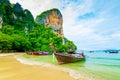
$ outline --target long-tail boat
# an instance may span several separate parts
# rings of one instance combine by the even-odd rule
[[[55,55],[59,64],[68,63],[76,62],[82,60],[86,59],[85,58],[85,57],[83,53],[79,54],[80,53],[74,54],[68,54],[70,53],[65,54],[61,53],[55,53]]]
[[[60,53],[58,51],[55,51],[54,45],[52,44],[50,44],[50,46],[52,50],[53,54],[55,54],[56,57],[59,64],[68,63],[76,62],[77,61],[84,60],[85,58],[84,54],[82,52],[81,54],[79,53],[74,52],[72,49],[68,49],[70,50],[66,53],[68,54]],[[56,52],[57,52],[58,53],[54,53]]]
[[[29,55],[50,55],[50,53],[48,52],[43,52],[31,51],[30,51],[25,52]]]

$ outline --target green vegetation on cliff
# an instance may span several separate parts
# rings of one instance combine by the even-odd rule
[[[53,43],[56,49],[57,47],[58,51],[64,52],[62,51],[67,51],[69,47],[72,47],[74,51],[75,49],[76,51],[76,47],[73,43],[73,42],[66,39],[66,43],[64,46],[62,43],[62,37],[59,36],[53,33],[51,28],[45,28],[44,25],[40,24],[36,24],[36,27],[31,30],[26,34],[24,31],[20,31],[16,30],[11,26],[7,25],[2,28],[1,27],[0,38],[0,50],[9,50],[24,51],[30,50],[35,51],[47,51],[51,52],[50,43]]]
[[[10,25],[14,27],[15,29],[19,30],[23,30],[26,28],[24,27],[28,28],[29,31],[32,27],[33,27],[35,23],[34,24],[34,19],[30,11],[26,9],[23,9],[19,3],[13,4],[10,3],[9,0],[0,0],[0,17],[1,17],[3,21],[3,25],[2,23],[3,27],[5,25]]]
[[[35,21],[38,23],[44,24],[44,20],[43,19],[47,17],[45,16],[47,16],[53,11],[57,12],[58,14],[59,12],[59,16],[63,17],[62,16],[60,12],[57,8],[53,8],[53,9],[48,10],[41,13],[41,14],[36,17]]]

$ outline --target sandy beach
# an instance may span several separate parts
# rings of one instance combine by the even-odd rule
[[[70,76],[69,77],[69,73],[67,72],[65,72],[61,70],[52,68],[53,67],[46,67],[38,65],[29,65],[20,63],[14,56],[14,55],[5,55],[0,56],[0,80],[76,80]]]

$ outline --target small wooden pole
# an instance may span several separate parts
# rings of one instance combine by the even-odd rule
[[[55,60],[55,54],[54,56],[55,52],[54,45],[52,44],[50,44],[50,46],[52,50],[53,54],[52,52],[53,61],[52,59],[53,63]]]

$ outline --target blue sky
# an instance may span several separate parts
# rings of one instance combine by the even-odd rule
[[[118,0],[10,0],[12,4],[13,3],[19,2],[22,6],[24,8],[26,8],[30,10],[34,16],[34,17],[44,11],[53,8],[59,8],[63,16],[63,25],[64,33],[65,37],[66,37],[71,40],[77,45],[78,49],[84,49],[88,50],[99,49],[120,49],[120,1]]]

